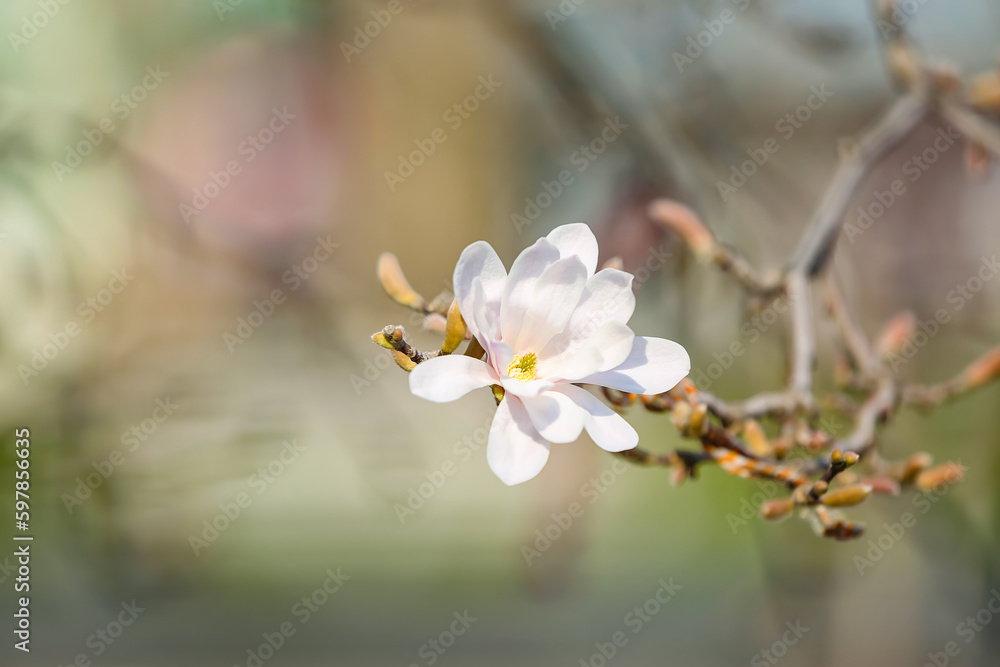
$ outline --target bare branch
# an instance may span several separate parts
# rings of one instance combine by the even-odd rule
[[[944,382],[933,385],[912,385],[904,387],[902,400],[905,404],[924,409],[934,408],[980,388],[1000,377],[1000,346],[996,346],[975,360],[954,377]]]
[[[801,272],[810,278],[820,274],[832,253],[845,213],[856,190],[877,161],[917,127],[927,114],[928,104],[925,94],[911,93],[897,101],[879,120],[873,127],[862,135],[853,145],[848,147],[830,184],[791,259],[789,273]]]

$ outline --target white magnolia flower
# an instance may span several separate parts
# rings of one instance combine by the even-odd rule
[[[490,430],[486,457],[491,468],[506,485],[518,484],[536,476],[548,460],[550,444],[576,441],[584,428],[601,448],[613,452],[631,449],[639,443],[636,431],[607,405],[577,384],[592,384],[638,394],[658,394],[675,387],[690,371],[690,358],[682,346],[666,339],[636,336],[626,324],[635,308],[631,274],[611,268],[595,273],[598,257],[597,239],[585,224],[563,225],[522,252],[513,263],[509,276],[493,248],[482,240],[465,248],[454,271],[455,298],[469,329],[486,351],[485,361],[462,355],[439,356],[421,363],[409,373],[412,393],[435,402],[450,402],[477,388],[500,384],[505,391]]]

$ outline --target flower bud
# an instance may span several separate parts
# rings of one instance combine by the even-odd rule
[[[395,347],[390,340],[385,331],[375,333],[371,337],[372,341],[383,348],[391,350],[395,350]]]
[[[980,109],[984,109],[1000,113],[1000,72],[994,71],[974,77],[968,85],[967,97],[971,105]]]
[[[838,521],[824,528],[823,535],[840,541],[846,541],[860,537],[864,531],[864,525],[843,521]]]
[[[964,155],[966,170],[968,174],[977,179],[983,179],[989,175],[989,170],[991,163],[991,155],[989,151],[983,144],[974,141],[970,141],[966,143]]]
[[[750,418],[743,426],[742,435],[744,440],[754,454],[760,457],[770,457],[772,453],[772,448],[759,422]]]
[[[899,353],[902,348],[912,336],[916,329],[916,317],[911,311],[905,311],[894,316],[885,326],[877,339],[876,350],[882,359],[887,359]]]
[[[664,412],[672,408],[675,402],[668,392],[663,394],[641,395],[640,398],[642,403],[645,408],[652,412]]]
[[[795,503],[790,499],[774,499],[765,501],[760,507],[760,514],[763,519],[771,521],[776,521],[786,518],[795,509]]]
[[[772,440],[773,455],[776,459],[781,460],[787,457],[792,451],[794,444],[789,437],[782,436]]]
[[[677,402],[671,411],[671,420],[677,429],[683,434],[689,429],[692,410],[691,404],[684,402]]]
[[[387,293],[393,300],[404,306],[415,309],[421,309],[424,304],[424,299],[411,287],[402,271],[397,258],[391,253],[384,253],[379,256],[377,266],[377,275],[380,282]]]
[[[709,424],[707,416],[707,406],[704,404],[697,404],[692,407],[690,422],[690,426],[688,435],[695,437],[699,437],[707,432]]]
[[[821,503],[828,507],[839,507],[856,505],[862,502],[871,494],[874,487],[864,484],[842,487],[826,493],[820,498]]]
[[[423,318],[423,326],[424,330],[440,334],[445,334],[447,329],[447,321],[445,317],[438,313],[431,312]]]
[[[624,270],[624,264],[622,258],[618,256],[616,256],[607,260],[604,264],[602,268],[609,268],[619,270]]]
[[[455,351],[465,338],[467,329],[466,324],[458,308],[457,301],[453,301],[448,310],[445,339],[441,347],[442,352],[449,354]]]
[[[1000,346],[997,346],[979,358],[967,367],[963,373],[962,378],[963,388],[967,390],[978,387],[1000,377]]]
[[[916,477],[916,484],[918,488],[925,491],[933,489],[941,485],[949,485],[957,483],[963,479],[965,468],[959,463],[949,462],[924,471]]]
[[[704,261],[711,261],[715,255],[717,244],[714,236],[691,209],[677,202],[667,199],[659,199],[651,203],[648,209],[648,215],[654,221],[679,235],[691,249],[698,258]]]
[[[900,492],[900,485],[897,481],[887,477],[870,477],[863,480],[863,483],[871,487],[873,492],[878,494],[898,496]]]
[[[404,353],[398,350],[393,350],[393,357],[397,365],[405,371],[410,372],[418,365]]]
[[[806,505],[809,501],[810,491],[812,487],[806,483],[795,487],[792,492],[791,499],[796,505]]]
[[[932,458],[928,453],[920,452],[910,456],[903,465],[899,480],[902,485],[906,485],[914,482],[920,473],[930,466],[932,462]]]

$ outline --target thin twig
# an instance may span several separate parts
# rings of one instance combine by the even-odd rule
[[[837,324],[849,352],[857,368],[865,374],[876,374],[881,364],[867,336],[855,320],[832,272],[826,275],[827,306],[834,320]]]
[[[939,110],[942,116],[959,130],[965,137],[991,151],[995,156],[1000,157],[1000,127],[953,100],[944,100],[941,104]]]
[[[912,385],[904,387],[902,394],[903,403],[912,406],[924,409],[931,409],[969,393],[1000,377],[1000,346],[996,346],[972,362],[953,378],[934,385]]]
[[[791,258],[789,273],[801,272],[811,278],[819,274],[825,266],[831,255],[846,211],[857,189],[877,161],[917,127],[926,116],[928,105],[926,93],[910,93],[900,99],[881,117],[877,123],[848,148],[829,186]]]

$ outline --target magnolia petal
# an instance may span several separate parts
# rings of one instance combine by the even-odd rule
[[[491,426],[487,448],[487,461],[492,471],[507,485],[515,485],[534,478],[543,468],[548,459],[550,446],[535,429],[524,407],[518,398],[506,397],[499,405]]]
[[[549,380],[539,379],[528,381],[524,381],[507,377],[503,377],[500,382],[506,392],[522,398],[532,398],[554,387],[555,383]]]
[[[580,332],[592,331],[605,322],[615,321],[626,324],[634,312],[636,301],[632,288],[633,275],[616,269],[609,268],[602,270],[589,278],[580,302],[567,328],[567,333],[576,336]]]
[[[462,355],[448,355],[432,358],[419,364],[409,373],[409,381],[411,392],[419,397],[436,402],[449,402],[457,399],[475,389],[498,383],[500,379],[490,366],[482,361]]]
[[[587,274],[586,269],[579,257],[572,256],[559,260],[547,268],[537,280],[513,347],[516,355],[531,352],[538,353],[554,335],[562,332],[568,323],[586,286]]]
[[[553,337],[539,355],[539,359],[550,359],[561,355],[572,349],[581,350],[589,346],[588,339],[592,338],[602,327],[611,322],[616,322],[625,325],[633,313],[635,305],[635,297],[631,288],[633,275],[613,269],[604,269],[588,279],[583,295],[566,328],[561,335]],[[622,362],[630,349],[611,366],[593,367],[588,373],[607,370]]]
[[[545,356],[563,336],[557,336],[545,347],[538,366],[538,372],[541,377],[574,381],[593,374],[615,368],[624,362],[633,350],[635,335],[629,327],[619,322],[606,322],[600,328],[587,338],[571,342],[571,346],[552,359]]]
[[[501,261],[491,246],[484,241],[478,241],[465,248],[460,257],[454,271],[453,278],[455,296],[459,309],[472,333],[483,342],[476,324],[474,315],[480,308],[489,308],[495,310],[498,319],[501,300],[507,278],[506,271]],[[477,302],[473,289],[473,280],[478,277],[483,283],[485,302]]]
[[[596,237],[587,225],[583,223],[575,223],[560,226],[553,230],[546,238],[558,248],[560,253],[560,259],[575,255],[579,257],[587,270],[587,276],[594,275],[598,260],[598,245]]]
[[[546,238],[542,238],[524,250],[514,261],[502,296],[500,321],[502,335],[505,340],[515,340],[521,326],[524,314],[528,309],[538,280],[545,270],[560,258],[559,250]]]
[[[473,308],[470,312],[472,317],[463,315],[468,327],[471,320],[474,329],[474,333],[486,352],[492,353],[494,347],[500,340],[499,303],[494,309],[490,304],[484,283],[479,277],[474,277],[472,281],[471,289]],[[487,304],[484,308],[481,304]]]
[[[568,396],[557,391],[546,391],[533,398],[525,398],[521,401],[525,408],[532,423],[542,437],[546,440],[553,443],[566,443],[573,442],[579,438],[584,426],[584,411]]]
[[[629,356],[622,364],[610,370],[593,374],[579,380],[582,383],[597,385],[631,393],[646,394],[656,394],[664,392],[676,386],[690,371],[690,358],[684,348],[676,342],[660,338],[636,336]]]
[[[562,384],[555,390],[571,399],[584,413],[583,423],[588,433],[597,445],[609,452],[619,452],[634,448],[638,443],[638,434],[630,424],[608,406],[583,388],[569,384]]]
[[[496,372],[501,379],[506,378],[509,367],[513,360],[514,355],[511,346],[501,341],[490,341],[488,348],[484,345],[488,355],[487,361]]]

